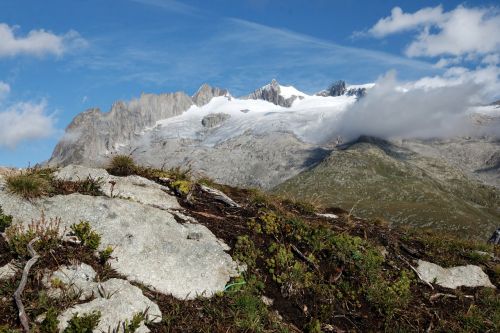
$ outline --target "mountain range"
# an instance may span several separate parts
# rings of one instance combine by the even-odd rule
[[[326,89],[314,94],[306,94],[291,86],[282,85],[273,79],[270,83],[243,97],[233,97],[228,90],[204,85],[191,97],[182,92],[162,94],[145,94],[128,102],[115,102],[108,113],[95,108],[81,113],[74,118],[47,164],[61,166],[72,164],[101,167],[117,154],[129,155],[140,164],[161,168],[179,167],[191,170],[193,174],[211,178],[218,182],[235,186],[254,187],[316,201],[324,206],[337,206],[349,210],[356,204],[356,214],[368,217],[380,216],[395,224],[407,224],[440,228],[463,233],[466,229],[468,236],[486,237],[495,229],[500,218],[500,138],[483,135],[426,139],[404,138],[385,140],[367,137],[345,143],[331,127],[350,107],[368,94],[376,84],[348,85],[343,81],[337,81]],[[493,104],[476,107],[470,114],[470,123],[479,127],[500,121],[500,105]]]

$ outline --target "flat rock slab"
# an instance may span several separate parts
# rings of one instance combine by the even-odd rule
[[[436,264],[421,260],[419,260],[417,270],[422,280],[429,283],[434,283],[447,288],[454,289],[461,286],[470,287],[489,287],[496,288],[489,279],[488,275],[478,266],[473,265],[459,266],[448,268],[444,268]]]
[[[96,298],[89,302],[76,305],[64,311],[58,318],[60,322],[58,327],[61,332],[68,326],[68,322],[76,313],[80,316],[97,311],[101,313],[100,321],[94,332],[114,332],[117,327],[121,328],[115,332],[123,332],[122,326],[126,321],[130,323],[135,314],[146,312],[146,320],[149,322],[160,322],[162,317],[159,307],[145,296],[139,288],[132,285],[127,280],[117,279],[111,279],[99,284],[101,292]],[[145,333],[150,331],[142,322],[140,326],[135,332],[140,333]]]
[[[111,266],[130,280],[138,281],[160,292],[182,299],[191,299],[199,295],[210,296],[223,289],[230,278],[239,274],[237,263],[225,251],[229,247],[219,240],[204,226],[193,223],[178,224],[173,215],[166,211],[129,200],[101,196],[97,197],[78,194],[37,199],[33,203],[0,190],[0,203],[6,214],[13,215],[15,223],[29,224],[33,220],[39,220],[43,211],[47,219],[59,217],[62,222],[61,227],[69,230],[71,225],[85,220],[102,236],[100,250],[110,245],[114,248],[113,257],[117,258],[110,261]],[[198,237],[188,237],[194,234]]]
[[[179,209],[181,208],[175,196],[170,195],[164,192],[167,188],[145,178],[138,176],[117,177],[109,174],[106,170],[74,165],[70,165],[61,169],[55,173],[56,179],[74,181],[84,180],[90,177],[94,179],[99,179],[103,182],[102,189],[103,193],[109,197],[115,197],[127,199],[163,209]],[[114,183],[112,192],[112,186],[110,182]]]
[[[48,289],[48,295],[53,298],[58,298],[68,293],[75,295],[79,295],[79,299],[82,300],[88,299],[97,294],[98,296],[97,283],[95,283],[96,273],[92,267],[84,263],[77,264],[79,265],[62,266],[56,271],[45,274],[42,280],[43,285]]]

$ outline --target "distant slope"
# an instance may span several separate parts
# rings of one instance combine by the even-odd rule
[[[500,193],[497,189],[482,184],[469,178],[460,170],[439,159],[426,157],[382,140],[365,138],[341,150],[335,151],[327,158],[315,167],[292,178],[275,188],[275,192],[289,195],[301,199],[306,199],[330,206],[338,206],[349,209],[355,205],[354,214],[363,217],[382,217],[395,224],[428,227],[456,232],[465,237],[479,237],[484,239],[497,227],[500,220]]]

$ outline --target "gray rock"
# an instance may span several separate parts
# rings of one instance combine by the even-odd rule
[[[145,178],[137,176],[118,177],[109,175],[107,171],[103,169],[98,169],[75,165],[68,165],[55,173],[56,179],[67,180],[80,180],[85,179],[89,176],[95,179],[101,179],[103,183],[102,190],[105,195],[109,197],[116,197],[130,200],[152,206],[164,209],[180,209],[181,207],[175,197],[164,192],[169,189]],[[110,182],[115,182],[112,188]]]
[[[273,79],[270,84],[256,90],[248,96],[242,97],[242,99],[252,99],[256,100],[258,99],[267,101],[272,103],[278,105],[285,107],[290,107],[293,103],[299,96],[292,96],[288,98],[284,98],[284,97],[280,95],[281,92],[279,83],[274,79]]]
[[[263,134],[256,134],[252,132],[246,132],[241,135],[223,142],[214,146],[205,146],[194,140],[174,139],[164,140],[160,134],[151,133],[147,148],[140,143],[131,146],[132,157],[138,161],[147,161],[151,166],[169,168],[179,166],[185,168],[189,168],[194,172],[210,178],[217,182],[234,186],[251,187],[257,187],[269,189],[307,169],[328,155],[330,151],[301,141],[294,134],[286,132],[274,132]]]
[[[215,97],[226,96],[230,97],[228,90],[215,87],[211,87],[211,86],[205,83],[199,89],[192,97],[193,102],[198,106],[202,106],[210,102],[211,99]]]
[[[53,298],[58,298],[66,294],[78,295],[81,300],[89,299],[91,297],[99,294],[95,280],[97,274],[92,267],[84,263],[80,263],[80,264],[68,266],[62,266],[56,271],[45,274],[42,280],[43,285],[48,289],[48,295]],[[54,285],[56,284],[62,284],[60,285]]]
[[[220,125],[225,121],[230,118],[230,114],[220,113],[216,113],[214,114],[210,114],[204,117],[201,122],[204,127],[208,128],[212,128]]]
[[[98,310],[101,314],[99,325],[93,332],[105,332],[112,331],[120,326],[126,321],[130,322],[135,314],[147,311],[146,320],[149,322],[160,322],[162,315],[158,305],[154,303],[144,296],[139,288],[132,285],[127,281],[119,279],[111,279],[99,284],[101,293],[98,297],[91,301],[86,303],[76,305],[64,311],[58,318],[60,322],[58,327],[61,332],[66,328],[70,319],[76,314],[82,315],[91,313]],[[143,322],[136,332],[141,333],[149,332],[149,329],[145,326]],[[118,332],[123,332],[121,326]]]
[[[9,279],[15,276],[19,270],[20,269],[16,266],[14,261],[11,261],[11,262],[1,267],[0,268],[0,281]]]
[[[421,279],[429,283],[435,283],[443,287],[454,289],[461,286],[470,287],[485,287],[496,288],[491,282],[488,277],[479,266],[472,265],[460,266],[448,268],[444,268],[436,264],[421,260],[419,259],[417,269]]]
[[[117,259],[111,261],[111,266],[130,280],[138,281],[161,292],[181,299],[194,298],[198,295],[210,296],[223,289],[230,278],[239,274],[238,266],[225,251],[228,247],[214,236],[205,226],[192,223],[178,224],[173,215],[166,211],[129,200],[116,198],[98,197],[76,194],[41,199],[30,202],[2,191],[0,195],[0,203],[6,214],[14,215],[14,223],[22,223],[26,225],[33,220],[39,220],[43,210],[47,219],[60,217],[62,222],[61,228],[69,229],[70,225],[83,220],[88,221],[97,232],[102,235],[100,250],[110,245],[114,248],[113,256]],[[198,233],[203,236],[198,240],[190,240],[187,236],[191,233]]]

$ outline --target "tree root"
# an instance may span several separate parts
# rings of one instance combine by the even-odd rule
[[[24,332],[29,333],[30,331],[29,320],[26,314],[24,306],[21,299],[22,292],[23,292],[26,285],[28,276],[31,268],[38,260],[40,256],[38,254],[33,248],[34,243],[39,240],[39,236],[30,241],[27,247],[30,254],[32,258],[27,262],[23,270],[21,281],[18,287],[13,296],[19,311],[19,318],[21,322]]]

